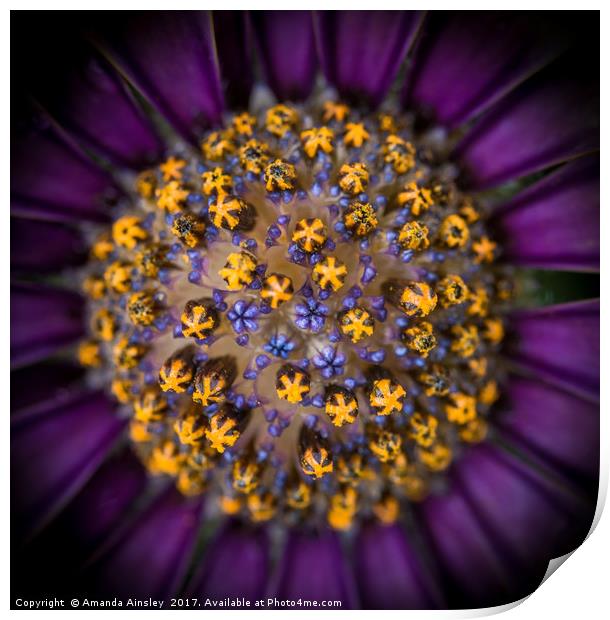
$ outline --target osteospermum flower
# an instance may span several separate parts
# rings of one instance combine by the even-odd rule
[[[582,29],[552,15],[546,24],[516,14],[318,13],[118,14],[111,27],[94,22],[50,74],[53,90],[35,82],[36,122],[14,141],[13,160],[12,297],[14,523],[26,545],[17,566],[28,566],[28,583],[16,578],[16,592],[37,588],[36,573],[65,591],[119,596],[273,597],[275,606],[286,600],[341,601],[345,607],[437,607],[482,606],[513,601],[536,587],[550,559],[578,545],[591,521],[598,473],[599,304],[593,300],[522,310],[529,280],[522,268],[595,272],[599,259],[599,172],[596,86],[586,79]],[[59,556],[65,565],[48,574]]]

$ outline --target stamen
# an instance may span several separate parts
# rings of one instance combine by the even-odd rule
[[[468,288],[461,277],[455,274],[450,274],[441,280],[438,285],[437,289],[442,305],[446,307],[462,303],[466,301],[469,295],[469,291]]]
[[[303,144],[303,149],[308,157],[313,158],[320,152],[330,154],[334,148],[334,134],[332,130],[324,126],[322,127],[309,129],[302,132],[300,137]]]
[[[415,441],[420,446],[424,448],[430,447],[436,439],[437,435],[438,420],[430,414],[425,416],[416,412],[410,419],[410,424],[409,437]]]
[[[415,250],[423,250],[428,248],[430,244],[428,237],[429,232],[427,227],[416,221],[411,221],[404,224],[398,236],[398,241],[404,249]]]
[[[315,265],[312,274],[313,279],[320,288],[330,290],[336,292],[344,285],[347,274],[347,268],[344,263],[333,256],[328,256]]]
[[[346,123],[346,131],[344,135],[344,142],[348,147],[361,148],[366,141],[370,138],[370,135],[365,128],[363,123]]]
[[[405,185],[403,191],[398,194],[398,204],[403,207],[405,206],[409,207],[412,215],[416,216],[420,216],[423,212],[428,210],[433,204],[432,194],[430,190],[424,187],[419,187],[416,182],[412,181]]]
[[[159,166],[162,176],[163,181],[166,182],[174,180],[179,181],[182,179],[182,170],[186,165],[186,161],[182,159],[171,156],[163,163]]]
[[[153,170],[145,170],[137,176],[135,184],[135,189],[138,195],[145,199],[150,199],[154,197],[157,184],[157,178]]]
[[[234,196],[226,195],[219,195],[215,201],[209,207],[209,212],[212,223],[216,226],[224,228],[228,230],[237,230],[246,231],[251,230],[254,225],[255,212],[252,206],[242,199]]]
[[[113,292],[120,294],[130,292],[132,283],[131,276],[132,265],[126,263],[118,261],[110,264],[104,273],[104,280],[106,284]]]
[[[112,241],[110,232],[103,232],[98,235],[91,248],[90,253],[91,257],[100,261],[104,261],[108,259],[114,250],[114,245]]]
[[[240,148],[239,155],[240,165],[246,172],[250,172],[257,175],[261,173],[266,167],[270,157],[268,144],[255,140],[250,140]]]
[[[297,125],[299,118],[298,113],[292,108],[286,105],[280,104],[269,109],[266,114],[266,127],[268,131],[276,136],[281,137],[287,132]]]
[[[294,291],[292,280],[288,277],[281,274],[272,273],[268,275],[263,282],[261,293],[261,297],[269,304],[272,309],[276,309],[282,304],[292,299]]]
[[[101,308],[93,317],[91,328],[93,333],[102,340],[108,342],[112,341],[117,334],[119,326],[116,317],[112,312],[105,308]]]
[[[192,395],[193,401],[205,407],[217,403],[223,402],[226,398],[226,394],[235,379],[237,367],[234,359],[228,356],[212,359],[199,366],[195,375],[194,382],[194,390]]]
[[[369,425],[367,434],[369,439],[368,447],[371,451],[382,463],[386,463],[395,459],[398,457],[402,444],[402,439],[399,434],[388,429],[375,425]]]
[[[256,126],[256,118],[246,112],[234,116],[232,122],[235,130],[237,134],[249,137],[253,135],[255,124]]]
[[[369,312],[365,309],[360,307],[355,307],[339,314],[339,323],[342,333],[350,338],[353,343],[357,343],[363,338],[370,336],[374,333],[374,327],[375,323],[373,318]]]
[[[285,364],[278,370],[276,378],[276,390],[278,397],[289,402],[294,404],[299,403],[303,400],[304,396],[310,392],[310,380],[308,375],[294,366],[289,364]]]
[[[225,282],[229,290],[236,291],[241,289],[249,284],[253,281],[257,264],[254,256],[248,252],[243,251],[238,253],[232,253],[227,256],[227,260],[223,269],[218,272]]]
[[[155,299],[153,291],[139,291],[130,295],[127,304],[127,311],[130,319],[134,325],[147,326],[152,324],[156,317],[157,313],[158,305]]]
[[[329,443],[318,434],[303,425],[301,432],[299,441],[300,447],[300,462],[303,473],[316,479],[321,478],[333,471],[333,466],[332,455],[329,448]]]
[[[267,166],[264,173],[265,186],[268,191],[284,191],[294,189],[294,182],[296,178],[296,172],[294,166],[279,159],[277,159]]]
[[[276,510],[277,498],[270,492],[264,493],[253,493],[247,496],[247,505],[252,521],[258,523],[268,521],[275,515]]]
[[[228,448],[234,445],[239,438],[246,424],[246,414],[229,405],[225,405],[209,418],[209,425],[204,433],[212,448],[222,454]]]
[[[386,140],[382,150],[385,162],[392,165],[395,171],[400,174],[404,174],[413,168],[415,164],[415,149],[411,143],[396,135],[389,135]]]
[[[234,151],[234,145],[232,139],[232,130],[229,129],[224,131],[214,131],[207,136],[202,143],[201,147],[205,159],[213,161],[220,161],[227,155]]]
[[[388,299],[403,311],[408,317],[419,318],[427,316],[435,309],[437,302],[437,295],[427,283],[423,282],[410,282],[395,280],[390,280],[384,284],[384,291]]]
[[[479,344],[479,337],[477,327],[474,325],[469,325],[463,326],[457,325],[452,328],[451,332],[454,338],[451,344],[451,350],[461,356],[465,358],[471,357],[476,351]]]
[[[318,218],[306,218],[298,221],[292,236],[292,241],[296,242],[303,251],[310,253],[321,250],[324,245],[328,237],[328,232],[322,220]]]
[[[155,194],[157,198],[157,205],[159,209],[165,210],[169,213],[177,213],[182,209],[189,194],[189,191],[182,187],[178,181],[171,181],[171,182],[156,190]]]
[[[399,515],[400,507],[398,502],[395,497],[388,493],[385,493],[379,501],[372,506],[373,513],[382,524],[389,525],[395,523]]]
[[[452,214],[445,218],[441,224],[439,231],[439,234],[442,241],[450,248],[464,247],[469,240],[470,236],[468,225],[462,217],[456,214]]]
[[[183,445],[192,446],[198,446],[206,431],[202,417],[192,408],[188,408],[178,419],[174,425],[174,430],[178,438]]]
[[[378,222],[375,212],[371,204],[357,201],[353,201],[344,213],[343,220],[345,227],[357,237],[364,237],[376,229]]]
[[[376,415],[387,416],[391,414],[401,412],[406,394],[406,390],[384,369],[379,368],[371,372],[370,377],[371,385],[369,393],[369,402]]]
[[[80,343],[78,350],[78,359],[80,364],[86,367],[95,368],[100,367],[102,364],[101,348],[98,342],[92,340],[88,340]]]
[[[463,393],[457,392],[449,395],[449,401],[451,402],[446,405],[445,410],[447,417],[450,422],[454,422],[458,424],[463,424],[472,420],[476,417],[476,402],[475,398]]]
[[[332,120],[342,122],[346,119],[350,112],[350,108],[345,104],[328,101],[323,105],[324,111],[322,118],[326,124]]]
[[[328,515],[328,519],[329,525],[335,529],[340,530],[347,530],[351,525],[357,510],[357,494],[354,488],[350,487],[345,487],[330,498],[330,505]]]
[[[325,401],[325,410],[332,423],[339,428],[345,424],[352,424],[355,420],[358,414],[358,405],[355,394],[351,391],[345,388],[331,384],[326,390]]]
[[[202,340],[208,337],[219,325],[219,318],[212,299],[203,298],[198,300],[189,300],[185,306],[181,318],[181,330],[184,337],[192,337],[196,339]]]
[[[368,186],[369,180],[369,173],[365,163],[356,162],[352,164],[344,164],[339,171],[339,183],[341,190],[350,195],[355,196],[365,192]]]
[[[290,508],[297,510],[302,510],[310,506],[311,500],[311,488],[308,484],[301,480],[298,480],[292,483],[288,488],[286,496],[286,502]]]
[[[192,351],[188,346],[168,358],[160,369],[159,376],[159,384],[164,392],[170,391],[178,393],[185,392],[189,386],[193,378],[194,373],[192,359]]]
[[[258,487],[261,473],[261,464],[256,461],[251,453],[246,453],[236,460],[233,465],[232,472],[232,486],[235,491],[248,495]]]
[[[436,347],[437,342],[433,332],[433,328],[432,324],[426,321],[422,321],[421,323],[405,330],[403,333],[403,340],[408,348],[412,351],[417,353],[426,358],[430,352]]]
[[[134,401],[133,407],[135,420],[145,423],[156,422],[161,420],[169,408],[168,404],[162,392],[156,387],[147,387]]]

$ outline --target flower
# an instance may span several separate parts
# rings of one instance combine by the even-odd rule
[[[328,307],[324,304],[317,300],[312,295],[300,303],[295,306],[295,313],[296,317],[294,323],[299,329],[306,330],[316,333],[323,329],[328,312]]]
[[[264,350],[278,357],[285,359],[287,359],[291,351],[295,348],[295,344],[286,334],[280,333],[278,334],[273,334],[270,338],[267,344],[264,345]]]
[[[312,361],[314,366],[321,370],[322,375],[326,380],[334,376],[343,374],[343,370],[346,360],[346,356],[338,351],[336,347],[329,346],[325,346],[321,351],[313,356]]]
[[[255,304],[251,303],[249,304],[240,298],[230,309],[227,314],[227,318],[231,321],[234,331],[239,334],[248,331],[255,331],[258,327],[256,320],[258,313],[258,309]]]
[[[540,34],[536,20],[515,14],[272,13],[164,14],[150,12],[86,25],[95,42],[67,37],[64,60],[31,86],[44,112],[15,139],[12,154],[12,322],[13,402],[12,435],[13,519],[25,547],[17,564],[15,591],[23,592],[58,579],[58,592],[162,598],[179,593],[201,597],[288,600],[340,600],[345,607],[464,607],[506,603],[533,591],[551,559],[580,543],[592,519],[598,472],[599,302],[592,300],[518,309],[524,267],[582,272],[599,269],[598,105],[584,29],[592,24],[569,17],[573,40],[562,34],[565,17],[554,14]],[[274,567],[270,550],[279,530],[287,535]],[[212,539],[201,557],[196,541],[202,526]],[[265,90],[252,70],[254,52],[264,70]],[[351,565],[342,551],[341,536],[350,547]],[[68,361],[78,355],[88,372]],[[87,302],[75,291],[80,280]],[[328,88],[315,86],[321,73]]]

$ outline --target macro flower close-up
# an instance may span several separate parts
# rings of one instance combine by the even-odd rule
[[[11,549],[13,601],[56,598],[120,602],[124,606],[284,608],[453,609],[489,607],[518,601],[539,587],[550,561],[576,549],[589,533],[596,507],[599,477],[599,267],[600,259],[599,12],[352,11],[17,12],[12,15],[11,154]]]

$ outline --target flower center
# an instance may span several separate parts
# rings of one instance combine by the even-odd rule
[[[79,358],[103,379],[130,419],[130,436],[137,453],[152,474],[175,477],[177,488],[186,495],[213,494],[224,513],[248,515],[252,520],[324,520],[337,529],[347,529],[358,516],[374,515],[386,523],[395,520],[403,503],[422,500],[465,444],[481,441],[486,435],[488,410],[498,397],[499,351],[504,331],[501,314],[510,294],[510,282],[493,262],[498,249],[486,230],[483,211],[452,180],[452,166],[443,163],[434,140],[415,136],[409,115],[366,116],[339,103],[326,102],[322,107],[273,106],[256,117],[246,113],[234,116],[225,128],[204,135],[199,154],[182,147],[157,168],[138,175],[134,193],[110,228],[94,240],[83,286],[90,300],[91,338],[80,345]]]

